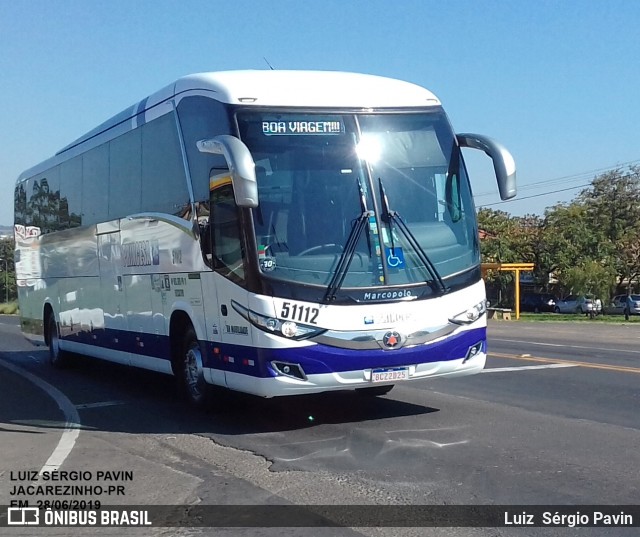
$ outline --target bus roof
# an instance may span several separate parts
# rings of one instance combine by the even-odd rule
[[[420,86],[407,82],[379,76],[344,72],[322,71],[248,70],[204,73],[186,76],[175,82],[175,93],[200,88],[216,92],[218,100],[232,104],[246,104],[260,106],[329,107],[368,108],[405,107],[436,105],[440,103],[433,94]]]
[[[18,177],[19,182],[50,166],[115,137],[137,126],[136,117],[154,110],[156,115],[161,115],[162,104],[192,94],[207,94],[224,103],[249,106],[273,107],[342,108],[369,109],[438,106],[440,102],[434,94],[422,87],[408,82],[374,75],[328,71],[246,70],[207,72],[194,74],[183,77],[171,84],[122,111],[62,149],[54,157],[26,171]],[[90,141],[94,142],[81,148],[81,144]]]

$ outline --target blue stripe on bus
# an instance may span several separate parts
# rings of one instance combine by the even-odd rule
[[[73,342],[124,352],[128,352],[160,359],[171,360],[170,342],[169,337],[154,334],[142,333],[144,334],[124,330],[108,329],[95,329],[92,331],[82,331],[67,335],[61,335],[63,340]]]
[[[274,376],[269,363],[275,360],[291,363],[300,364],[307,375],[340,372],[374,368],[421,364],[425,363],[456,360],[464,357],[470,346],[486,340],[486,327],[466,331],[438,342],[393,351],[375,350],[352,350],[320,345],[298,348],[270,349],[231,345],[208,342],[208,354],[203,360],[205,367],[235,372],[258,377],[267,377]],[[253,366],[244,363],[253,359]]]
[[[145,112],[149,96],[138,103],[135,119],[136,119],[136,128],[141,126],[145,124],[146,122],[144,111]]]
[[[306,347],[274,349],[226,344],[218,342],[203,342],[203,365],[210,368],[258,377],[275,377],[269,362],[277,360],[301,365],[306,374],[336,373],[354,370],[421,364],[425,363],[458,360],[465,356],[470,346],[486,339],[486,328],[478,328],[462,332],[454,336],[429,344],[391,351],[377,350],[359,350],[343,349],[319,344]],[[124,330],[104,329],[90,332],[86,331],[62,336],[64,340],[171,361],[171,349],[169,337],[152,334],[141,334]]]

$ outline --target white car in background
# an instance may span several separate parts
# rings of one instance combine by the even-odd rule
[[[616,295],[613,299],[611,305],[606,311],[610,314],[640,315],[640,294],[633,294],[631,295]]]
[[[563,299],[557,300],[554,309],[555,313],[579,313],[586,314],[591,312],[597,308],[596,302],[593,297],[573,295],[569,295]],[[595,313],[601,313],[601,304],[600,307]]]

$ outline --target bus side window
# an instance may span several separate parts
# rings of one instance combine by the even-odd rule
[[[244,280],[245,277],[241,235],[240,230],[239,211],[236,205],[232,185],[226,184],[213,189],[210,194],[210,206],[209,233],[203,233],[203,239],[208,240],[210,234],[212,254],[215,262],[213,267],[234,280]]]

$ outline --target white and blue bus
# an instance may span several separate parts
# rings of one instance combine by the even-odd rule
[[[502,200],[515,196],[515,164],[508,151],[487,136],[454,133],[438,99],[427,90],[409,83],[376,76],[335,72],[241,71],[196,74],[182,78],[120,113],[18,177],[15,193],[16,268],[22,329],[27,336],[48,345],[51,363],[60,367],[75,353],[175,375],[191,402],[198,405],[208,400],[213,385],[267,397],[352,389],[375,395],[387,393],[396,382],[467,375],[482,371],[486,358],[486,305],[475,210],[460,147],[480,149],[492,159]]]

